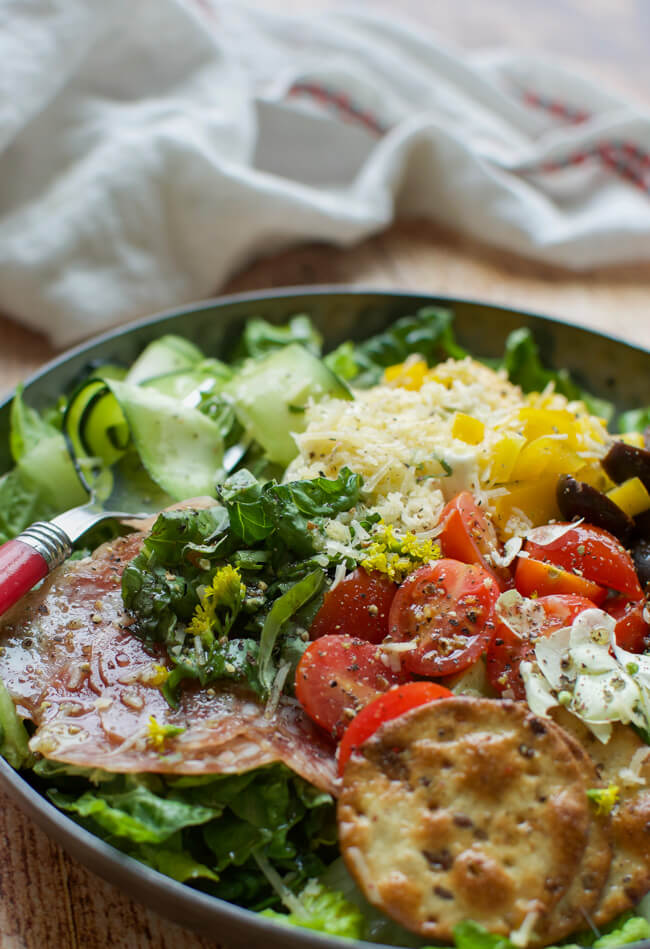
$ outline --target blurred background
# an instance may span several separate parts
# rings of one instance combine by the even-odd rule
[[[218,276],[202,296],[264,287],[313,283],[348,283],[412,288],[450,294],[457,293],[511,305],[521,305],[596,327],[615,328],[618,333],[650,344],[646,304],[649,281],[650,238],[645,238],[644,260],[637,263],[591,268],[589,275],[530,260],[524,255],[489,246],[490,242],[462,236],[452,221],[414,220],[412,214],[408,221],[398,221],[379,234],[343,249],[312,241],[275,254],[265,246],[263,258],[222,279]],[[488,5],[477,0],[467,2],[403,0],[398,9],[387,0],[363,0],[353,8],[375,15],[399,15],[407,23],[430,30],[440,43],[470,53],[508,48],[527,56],[541,57],[577,72],[643,114],[650,123],[650,71],[647,64],[650,45],[650,6],[643,0],[526,0],[492,0]],[[0,303],[0,390],[5,391],[60,350],[41,333],[26,328],[20,314]],[[313,11],[345,12],[351,5],[344,0],[257,0],[255,7],[267,13],[308,14]],[[19,295],[22,300],[30,294],[30,272],[22,273]],[[137,315],[180,302],[163,298]],[[204,12],[210,8],[210,0],[189,0]],[[31,325],[48,324],[48,315],[35,314]],[[20,182],[4,179],[3,188],[11,194]],[[633,195],[640,204],[650,201],[647,193]],[[42,271],[34,270],[32,285],[42,279]],[[5,3],[10,18],[13,2]]]
[[[650,6],[643,0],[594,0],[590,3],[579,0],[491,0],[487,3],[476,0],[455,3],[448,0],[403,0],[397,5],[389,0],[362,0],[355,5],[368,11],[393,16],[398,14],[435,31],[441,37],[468,51],[505,46],[533,53],[560,57],[567,66],[580,69],[600,83],[607,83],[622,93],[650,104],[650,71],[647,66],[650,46]],[[342,9],[351,5],[346,0],[258,0],[256,5],[262,9],[298,13],[310,9]]]

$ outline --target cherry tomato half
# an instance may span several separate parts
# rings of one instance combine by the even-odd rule
[[[492,687],[499,693],[508,692],[516,699],[525,699],[526,695],[523,681],[520,674],[520,663],[534,658],[535,640],[517,635],[507,624],[497,618],[495,634],[487,649],[486,668],[488,679]],[[577,595],[551,595],[539,597],[536,602],[543,607],[547,620],[539,632],[543,635],[548,635],[557,629],[570,625],[578,614],[587,609],[596,608],[592,600]]]
[[[462,670],[473,664],[486,647],[494,632],[493,617],[494,605],[499,595],[499,588],[492,575],[479,566],[464,564],[452,559],[443,559],[421,567],[410,575],[398,589],[390,611],[389,626],[391,638],[398,641],[412,641],[416,644],[414,648],[401,654],[402,663],[411,673],[433,677],[448,675]]]
[[[391,604],[397,589],[397,585],[379,573],[368,574],[365,570],[359,568],[350,573],[335,587],[325,595],[323,604],[317,614],[310,628],[310,638],[314,640],[325,635],[346,633],[373,643],[380,643],[388,635],[388,619]]]
[[[326,635],[311,643],[301,658],[296,671],[295,689],[297,698],[310,718],[338,740],[356,713],[371,700],[394,685],[404,683],[408,677],[402,672],[396,672],[385,664],[383,655],[378,647],[363,640],[345,635]]]
[[[616,619],[615,638],[618,645],[627,651],[640,654],[650,648],[650,627],[644,619],[645,601],[629,601],[621,597],[617,597],[606,605],[607,612]]]
[[[585,524],[566,525],[567,530],[554,540],[545,543],[548,527],[536,528],[529,532],[524,548],[532,558],[555,565],[602,586],[611,588],[631,599],[642,599],[643,593],[630,555],[616,538],[605,530]],[[564,525],[553,525],[554,529]]]
[[[519,557],[515,574],[515,588],[524,596],[542,596],[560,594],[571,594],[591,599],[595,605],[603,602],[607,595],[607,590],[592,581],[563,569],[551,563],[544,562],[527,557]]]
[[[344,733],[338,752],[338,762],[339,774],[343,774],[345,766],[352,753],[370,737],[384,722],[394,719],[408,711],[437,699],[452,696],[452,692],[439,684],[431,682],[410,682],[389,691],[375,698],[358,713]]]
[[[500,546],[494,527],[469,491],[464,491],[448,502],[441,515],[440,523],[444,526],[438,540],[444,557],[454,559],[467,564],[476,564],[494,575],[502,590],[511,584],[511,577],[506,569],[492,567],[488,556],[495,551],[500,552]]]

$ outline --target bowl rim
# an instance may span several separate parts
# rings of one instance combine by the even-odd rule
[[[71,817],[61,811],[0,757],[0,784],[13,801],[50,836],[93,872],[161,915],[187,927],[188,910],[196,915],[196,931],[210,933],[217,916],[245,930],[246,938],[265,938],[270,949],[283,945],[303,949],[339,949],[352,946],[395,949],[394,946],[346,939],[292,926],[283,926],[254,912],[176,881],[118,850],[76,823]],[[383,299],[430,301],[431,305],[455,307],[460,304],[470,304],[537,319],[551,326],[569,326],[580,332],[620,344],[650,356],[650,347],[619,336],[526,309],[480,298],[434,293],[430,290],[374,287],[370,285],[316,284],[273,288],[227,294],[178,305],[118,326],[91,337],[59,353],[28,376],[22,383],[26,389],[47,375],[88,350],[155,325],[163,321],[203,311],[240,304],[252,304],[272,300],[342,296],[365,296]],[[15,386],[0,397],[0,410],[11,401],[16,390]],[[650,949],[649,939],[635,944],[628,949]]]
[[[476,297],[434,293],[428,290],[374,287],[370,285],[326,284],[313,284],[276,287],[248,292],[244,291],[207,298],[167,308],[148,316],[140,317],[89,337],[57,354],[25,378],[22,383],[26,388],[43,376],[81,354],[87,349],[153,325],[164,320],[218,307],[246,303],[252,303],[274,299],[290,299],[306,296],[327,296],[344,295],[413,298],[430,299],[432,304],[451,307],[455,304],[474,304],[510,313],[531,316],[551,325],[566,326],[616,343],[620,343],[638,351],[650,354],[650,345],[636,343],[623,336],[567,321],[562,318],[519,307],[486,300]],[[0,396],[0,409],[14,397],[16,385]]]

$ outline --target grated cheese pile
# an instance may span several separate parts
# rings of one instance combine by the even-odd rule
[[[495,371],[471,359],[449,360],[430,370],[420,357],[412,357],[403,364],[387,369],[382,383],[367,390],[355,390],[353,401],[329,398],[308,407],[306,431],[294,436],[300,453],[286,471],[285,480],[336,476],[344,465],[364,476],[364,505],[400,530],[424,533],[434,530],[445,502],[463,490],[470,490],[495,520],[504,537],[522,534],[530,527],[558,516],[554,498],[558,474],[573,473],[594,483],[602,476],[596,461],[605,454],[610,440],[603,421],[590,415],[582,402],[570,402],[550,387],[544,392],[526,395],[507,380],[504,371]]]

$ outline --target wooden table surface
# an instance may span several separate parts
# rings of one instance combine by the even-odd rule
[[[316,283],[344,283],[469,296],[555,315],[579,324],[607,330],[650,347],[650,266],[635,266],[578,275],[524,261],[476,245],[424,222],[400,224],[350,250],[336,250],[320,245],[308,246],[259,262],[218,290],[238,291],[275,286]],[[219,942],[196,936],[165,921],[85,870],[22,816],[10,799],[0,792],[0,836],[3,852],[0,867],[0,949],[151,949],[214,949]],[[647,66],[650,8],[645,0],[508,0],[458,2],[454,0],[403,0],[400,11],[433,28],[446,40],[469,48],[503,45],[552,54],[650,106],[650,73]],[[0,393],[55,355],[47,340],[0,317]],[[345,1],[258,0],[266,9],[298,10],[313,6],[343,6]],[[394,4],[388,0],[364,0],[368,8],[393,12]]]

